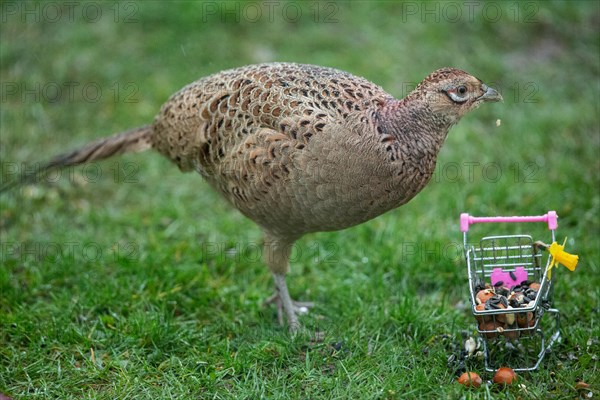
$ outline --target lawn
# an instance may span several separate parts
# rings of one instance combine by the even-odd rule
[[[38,162],[94,139],[150,122],[168,96],[189,82],[222,69],[266,61],[291,61],[337,67],[375,82],[400,98],[433,70],[446,65],[465,69],[501,91],[505,102],[484,105],[453,128],[440,155],[434,180],[411,203],[359,226],[342,231],[307,235],[295,244],[288,283],[293,298],[316,301],[317,307],[301,319],[306,329],[293,338],[277,323],[276,310],[261,304],[272,292],[272,278],[260,259],[260,229],[225,202],[196,174],[184,174],[156,153],[133,154],[74,169],[0,195],[0,392],[17,399],[158,399],[222,398],[333,399],[358,398],[399,399],[572,399],[590,392],[575,389],[578,379],[588,383],[594,399],[600,395],[600,80],[600,3],[593,1],[493,2],[284,2],[6,2],[0,3],[0,135],[2,184],[38,167]],[[558,241],[568,238],[566,250],[580,255],[577,271],[555,270],[554,304],[561,312],[561,339],[536,372],[519,374],[521,386],[467,390],[456,383],[460,354],[464,339],[477,333],[469,307],[467,276],[458,217],[462,211],[477,215],[538,215],[554,209],[559,214]],[[489,233],[522,232],[550,241],[544,224],[473,226],[473,239]],[[466,359],[466,366],[491,381],[479,358]]]

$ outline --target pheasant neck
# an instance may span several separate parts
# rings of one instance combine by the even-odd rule
[[[385,133],[393,136],[401,146],[406,145],[405,150],[417,156],[435,159],[444,142],[451,127],[459,121],[449,116],[433,112],[427,103],[421,99],[412,99],[408,97],[402,100],[391,102],[382,109],[380,123]]]

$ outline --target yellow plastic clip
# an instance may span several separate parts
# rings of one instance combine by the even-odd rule
[[[573,255],[568,253],[564,251],[565,243],[566,245],[567,237],[561,246],[557,242],[553,242],[549,247],[548,250],[552,257],[552,258],[547,268],[547,277],[549,281],[551,278],[552,268],[556,266],[560,263],[571,271],[574,271],[577,265],[579,258],[577,255]]]

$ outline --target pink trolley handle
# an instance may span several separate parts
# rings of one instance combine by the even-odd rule
[[[555,211],[549,211],[546,214],[538,216],[508,216],[504,217],[500,216],[492,217],[476,217],[472,216],[467,213],[462,213],[460,217],[460,230],[465,233],[469,231],[469,225],[477,223],[509,223],[532,222],[547,222],[549,230],[554,230],[558,227],[557,220],[557,215]]]

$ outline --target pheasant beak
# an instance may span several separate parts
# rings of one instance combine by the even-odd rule
[[[494,102],[503,101],[503,99],[499,92],[492,88],[484,84],[482,84],[482,89],[485,91],[483,95],[479,97],[479,99],[488,102]]]

